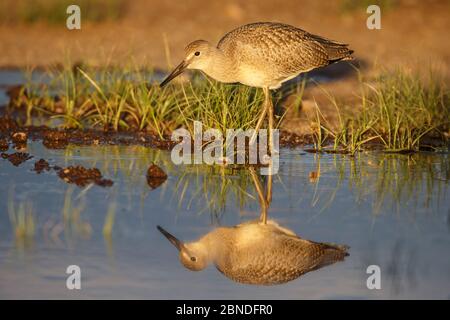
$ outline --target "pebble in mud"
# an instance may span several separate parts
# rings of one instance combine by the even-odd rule
[[[152,164],[148,168],[146,176],[148,185],[153,189],[154,189],[158,188],[161,184],[165,182],[167,178],[167,174],[158,166],[154,164]]]
[[[10,161],[14,166],[18,166],[24,162],[34,157],[32,156],[27,153],[19,152],[15,152],[17,153],[10,154],[2,153],[1,156],[2,158]]]
[[[7,140],[8,139],[0,138],[0,151],[7,151],[9,149],[9,145]]]
[[[50,166],[48,162],[46,160],[42,159],[41,159],[36,162],[35,163],[34,167],[34,171],[39,174],[45,170],[45,171],[49,171],[50,170]]]
[[[24,132],[16,132],[11,135],[11,140],[16,144],[26,144],[28,138],[26,133]]]
[[[104,187],[108,187],[113,185],[113,181],[108,179],[104,179],[99,169],[95,168],[85,168],[81,166],[69,166],[58,171],[58,176],[62,179],[68,183],[72,183],[78,186],[83,187],[91,183],[94,183],[100,186]]]
[[[14,144],[14,149],[19,152],[24,152],[26,149],[27,145],[27,141],[28,137],[27,133],[23,132],[13,132],[15,133],[11,134],[11,139]]]

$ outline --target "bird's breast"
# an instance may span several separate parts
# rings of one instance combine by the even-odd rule
[[[261,87],[259,88],[277,86],[277,85],[272,78],[264,68],[260,68],[253,66],[244,64],[239,66],[238,77],[238,82],[242,83],[242,84],[254,87]]]

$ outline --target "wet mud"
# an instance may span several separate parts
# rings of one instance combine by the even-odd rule
[[[9,144],[7,139],[5,138],[0,138],[0,151],[3,152],[8,150],[9,148]]]
[[[64,149],[70,144],[86,146],[95,145],[139,145],[164,150],[171,150],[178,142],[172,141],[168,135],[161,138],[157,135],[146,131],[119,131],[88,129],[61,129],[51,128],[47,126],[23,126],[18,124],[12,117],[0,116],[0,138],[8,138],[17,146],[26,146],[27,139],[37,140],[41,140],[44,146],[49,149]],[[281,131],[280,136],[280,147],[288,147],[292,148],[313,143],[314,141],[312,136],[300,136],[293,133]],[[2,144],[0,139],[0,149]]]
[[[34,171],[38,174],[42,173],[44,171],[50,171],[51,168],[49,164],[46,160],[42,159],[41,159],[36,162],[35,161],[34,167]]]
[[[151,164],[148,169],[146,174],[147,182],[149,186],[152,190],[157,188],[166,181],[168,176],[167,175],[160,167],[154,164]]]
[[[108,179],[104,179],[99,169],[95,168],[87,168],[80,166],[69,166],[69,167],[58,170],[58,176],[63,180],[68,183],[74,184],[80,187],[83,187],[89,184],[94,183],[97,185],[104,187],[109,187],[113,185],[113,181]]]
[[[16,153],[9,154],[5,153],[1,153],[1,158],[2,158],[11,162],[14,166],[18,166],[22,164],[24,162],[34,157],[30,155],[30,154],[22,152],[14,152]]]
[[[169,137],[162,139],[158,136],[149,132],[139,131],[122,131],[118,132],[114,131],[89,129],[58,129],[45,126],[21,126],[13,119],[6,117],[0,117],[0,138],[5,139],[10,139],[15,145],[26,143],[27,139],[37,140],[41,140],[46,148],[53,149],[64,149],[69,144],[86,146],[95,145],[140,145],[165,150],[171,150],[176,143],[171,141]]]

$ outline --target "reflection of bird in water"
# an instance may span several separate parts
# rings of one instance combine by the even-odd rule
[[[348,255],[346,246],[315,242],[300,238],[291,231],[278,225],[275,221],[270,220],[265,224],[255,220],[232,227],[219,227],[194,242],[184,243],[179,240],[159,226],[157,227],[179,251],[179,256],[182,264],[187,268],[194,271],[202,270],[211,263],[215,264],[218,270],[231,279],[240,283],[267,285],[284,283],[295,279],[303,274],[343,260]]]
[[[248,168],[258,195],[261,208],[260,219],[243,223],[233,227],[219,227],[205,235],[195,242],[183,243],[161,227],[157,227],[178,250],[181,263],[187,268],[194,271],[199,271],[213,263],[219,271],[232,280],[243,283],[252,284],[268,285],[284,283],[295,279],[303,274],[343,260],[347,255],[348,246],[325,243],[320,243],[300,238],[292,231],[279,225],[272,220],[267,220],[267,211],[272,198],[272,175],[268,176],[266,189],[264,189],[253,168]]]

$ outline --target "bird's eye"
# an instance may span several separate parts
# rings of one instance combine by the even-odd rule
[[[196,260],[196,257],[193,256],[190,258],[192,262],[196,262],[197,258]]]
[[[194,53],[196,55],[194,56],[199,56],[200,54],[200,52],[198,51]]]

